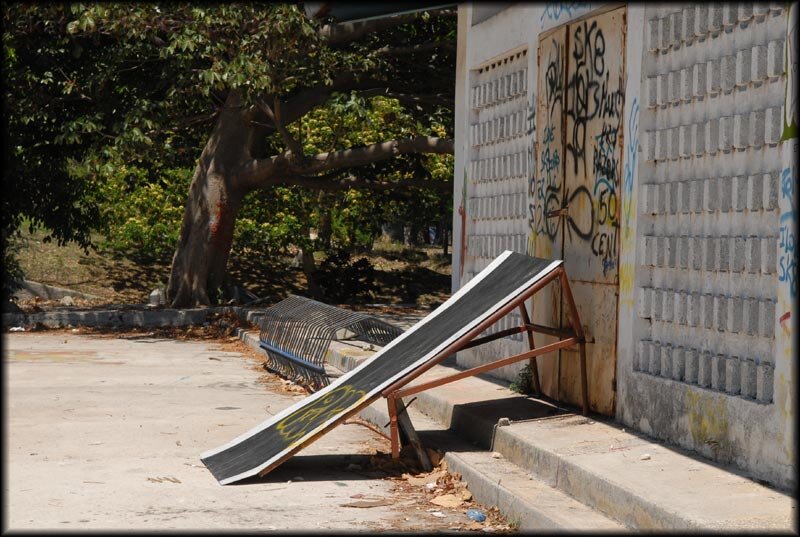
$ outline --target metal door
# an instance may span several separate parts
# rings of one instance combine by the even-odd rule
[[[533,168],[534,178],[532,183],[533,211],[532,218],[533,250],[532,255],[546,259],[563,258],[563,232],[560,219],[555,215],[561,207],[564,184],[563,142],[564,136],[564,95],[567,27],[560,27],[540,37],[538,57],[539,72],[536,97],[536,125],[537,141]],[[533,322],[550,326],[561,326],[562,296],[558,281],[540,290],[533,298]],[[542,391],[549,396],[558,398],[559,351],[540,356],[537,360]],[[536,345],[548,344],[558,340],[554,336],[536,334]]]
[[[621,206],[622,136],[624,97],[625,8],[620,8],[561,27],[540,40],[538,113],[549,113],[542,120],[537,153],[538,167],[534,207],[534,255],[555,258],[560,250],[587,338],[587,365],[590,409],[609,416],[614,414],[618,295],[619,215]],[[577,349],[561,350],[556,362],[543,365],[542,382],[545,393],[562,401],[580,405],[580,371]],[[549,308],[542,300],[534,304],[534,317],[543,322],[558,320],[561,327],[567,324],[561,297],[552,296]],[[547,169],[557,166],[554,156],[557,149],[561,168],[558,174]],[[555,115],[561,105],[564,114]],[[560,65],[565,75],[557,74]]]

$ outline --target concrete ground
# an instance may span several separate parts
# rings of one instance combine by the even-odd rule
[[[258,370],[259,362],[212,342],[182,341],[144,337],[121,338],[77,335],[67,331],[4,334],[4,362],[7,402],[5,505],[5,530],[49,529],[240,529],[255,530],[438,531],[459,528],[470,521],[460,512],[441,509],[438,517],[425,503],[404,493],[380,472],[369,470],[369,454],[389,451],[388,441],[363,426],[343,424],[266,477],[231,486],[220,486],[199,459],[201,452],[225,443],[305,395],[282,390],[281,381]],[[365,470],[346,469],[352,464],[360,464]]]

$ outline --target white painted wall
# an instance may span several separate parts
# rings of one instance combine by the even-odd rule
[[[536,104],[534,95],[537,77],[537,63],[536,56],[540,32],[586,14],[594,8],[588,4],[572,2],[563,7],[556,5],[518,3],[475,26],[471,26],[472,4],[459,4],[459,39],[466,35],[464,57],[457,62],[463,74],[457,76],[457,90],[469,94],[470,82],[476,78],[475,70],[522,50],[526,50],[527,94],[526,133],[499,148],[495,146],[477,151],[469,145],[470,124],[485,120],[484,113],[470,110],[456,120],[456,145],[457,149],[454,188],[454,228],[453,289],[463,285],[505,249],[526,253],[530,232],[529,219],[528,178],[514,174],[512,178],[483,184],[474,184],[467,168],[467,188],[469,196],[474,196],[471,214],[468,205],[466,242],[468,246],[464,260],[461,259],[461,217],[457,210],[461,203],[465,169],[473,159],[502,154],[521,152],[526,155],[528,170],[532,165],[532,153],[535,133],[531,132],[530,109]],[[521,336],[506,338],[478,349],[459,353],[458,361],[462,366],[469,367],[485,362],[487,356],[507,356],[528,349]],[[524,363],[519,363],[496,370],[493,375],[506,380],[515,380]],[[514,312],[500,322],[495,331],[520,323],[519,313]],[[505,110],[499,109],[498,114],[504,114]]]
[[[723,462],[735,464],[760,478],[787,488],[794,482],[796,459],[794,416],[796,411],[795,354],[791,336],[797,329],[797,269],[788,270],[796,234],[796,169],[791,164],[797,141],[778,143],[782,129],[786,80],[783,51],[787,22],[786,4],[648,5],[636,3],[627,9],[626,78],[617,360],[617,419],[629,426]],[[515,51],[527,48],[527,102],[533,106],[537,75],[537,51],[539,33],[593,12],[605,4],[566,3],[517,4],[472,27],[470,3],[459,6],[454,208],[459,208],[466,171],[468,195],[476,193],[468,167],[477,150],[469,144],[470,124],[477,121],[469,102],[471,71]],[[461,260],[461,216],[454,210],[453,289],[459,288],[504,248],[527,251],[515,237],[529,235],[528,217],[520,217],[514,203],[487,219],[472,221],[468,210],[466,240],[472,246]],[[522,339],[508,339],[458,354],[459,364],[469,367],[525,350]],[[526,179],[480,186],[482,196],[527,190]],[[513,381],[522,363],[495,372],[498,377]],[[507,238],[490,244],[475,240],[486,233]],[[520,138],[517,143],[532,149],[536,132]]]
[[[636,213],[632,238],[622,249],[626,274],[622,279],[617,377],[617,419],[648,434],[668,440],[722,462],[734,464],[780,486],[791,486],[794,479],[793,411],[786,403],[797,390],[788,374],[791,360],[777,349],[786,345],[778,319],[790,307],[778,308],[780,268],[778,263],[780,224],[780,188],[786,144],[780,144],[785,81],[783,58],[787,20],[784,4],[648,5],[638,23],[646,31],[636,50],[641,50],[640,158],[633,196]]]

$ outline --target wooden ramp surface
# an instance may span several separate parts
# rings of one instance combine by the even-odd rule
[[[439,307],[366,361],[322,390],[314,393],[226,444],[202,454],[201,459],[217,480],[224,485],[272,470],[308,444],[381,396],[381,391],[437,356],[447,347],[561,265],[562,261],[551,261],[506,251]]]

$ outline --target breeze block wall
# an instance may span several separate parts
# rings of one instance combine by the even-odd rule
[[[617,421],[629,427],[720,462],[735,465],[748,474],[786,489],[796,483],[796,392],[797,270],[794,256],[797,228],[796,194],[797,169],[788,163],[796,157],[797,139],[786,140],[785,111],[798,108],[785,91],[797,69],[797,53],[787,53],[787,33],[797,39],[784,2],[724,4],[632,4],[627,5],[623,176],[620,225],[619,288],[615,381]],[[471,3],[459,6],[459,72],[457,84],[453,289],[458,289],[506,248],[526,253],[534,215],[530,184],[535,175],[537,57],[540,33],[616,7],[608,3],[550,3],[513,5],[473,22]],[[457,353],[459,366],[471,367],[527,349],[520,339],[504,338],[491,344]],[[492,372],[497,377],[513,381],[523,363]]]
[[[505,250],[525,253],[527,242],[527,179],[529,172],[528,149],[530,145],[527,121],[528,71],[528,51],[524,49],[509,54],[470,72],[470,114],[467,210],[467,250],[469,263],[464,272],[466,283]],[[487,333],[520,324],[522,318],[515,312],[503,319]],[[522,341],[522,334],[508,338],[517,341]]]
[[[532,118],[531,114],[532,84],[536,62],[531,56],[530,43],[535,43],[534,19],[535,9],[530,5],[508,6],[494,10],[489,17],[478,16],[482,7],[465,4],[458,8],[466,17],[460,19],[459,34],[466,39],[462,74],[457,81],[456,97],[463,95],[463,118],[456,126],[456,159],[454,189],[454,224],[453,289],[460,288],[505,250],[526,253],[529,232],[528,187],[533,155]],[[471,367],[527,350],[527,340],[523,341],[522,335],[514,335],[476,349],[459,352],[456,360],[463,367]],[[514,311],[488,330],[487,334],[522,323],[518,312]],[[515,380],[522,363],[492,371],[490,375],[507,380]]]
[[[781,140],[786,79],[785,69],[786,3],[732,3],[687,5],[648,5],[645,11],[645,47],[642,53],[640,130],[642,151],[638,171],[634,319],[630,327],[620,326],[620,346],[631,345],[630,360],[618,362],[619,402],[617,417],[633,427],[700,452],[715,460],[734,464],[778,485],[789,486],[794,478],[794,448],[784,408],[776,408],[776,339],[779,268],[778,263],[780,222],[779,199],[783,169]]]

